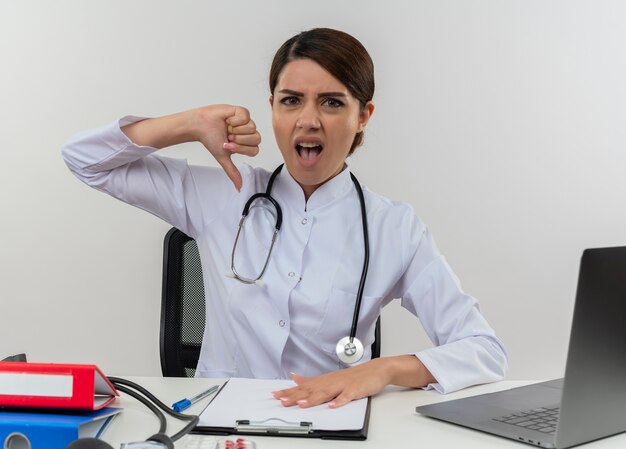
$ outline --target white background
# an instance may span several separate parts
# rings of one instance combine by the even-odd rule
[[[0,3],[0,128],[2,139],[0,174],[1,235],[0,268],[0,357],[25,350],[32,361],[97,363],[108,374],[159,375],[158,337],[161,290],[162,239],[169,226],[150,215],[88,188],[72,177],[59,156],[62,143],[77,131],[106,124],[126,114],[156,116],[218,101],[248,106],[264,138],[261,154],[251,163],[271,169],[280,161],[271,128],[267,75],[274,51],[294,33],[322,25],[353,33],[369,49],[376,66],[376,112],[366,131],[366,143],[350,161],[351,168],[370,189],[412,205],[430,228],[467,291],[480,299],[482,310],[510,351],[509,379],[539,379],[563,375],[580,256],[583,248],[626,244],[626,52],[626,1],[475,0],[370,2],[361,0],[271,1],[18,1]],[[429,344],[415,318],[393,303],[383,314],[383,354],[412,352]],[[196,144],[166,151],[199,164],[214,164],[209,155]]]

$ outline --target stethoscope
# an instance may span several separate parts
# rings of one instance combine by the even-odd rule
[[[232,251],[231,263],[232,277],[244,283],[262,285],[261,279],[267,268],[275,241],[282,224],[282,210],[279,204],[271,195],[271,191],[275,179],[280,172],[284,164],[280,164],[271,175],[265,192],[256,193],[249,198],[244,207]],[[248,278],[238,273],[235,266],[235,254],[237,245],[244,223],[253,204],[257,199],[264,199],[273,205],[276,211],[276,221],[270,247],[265,262],[259,275],[255,278]],[[359,284],[350,333],[350,335],[342,338],[337,342],[336,349],[337,357],[346,364],[353,364],[361,360],[364,350],[362,343],[356,336],[361,302],[369,264],[369,243],[364,196],[359,182],[354,175],[350,173],[351,178],[355,186],[360,202],[364,244],[364,260],[362,272]]]

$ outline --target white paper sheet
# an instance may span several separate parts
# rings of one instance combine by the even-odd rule
[[[330,408],[325,404],[309,408],[301,408],[297,406],[289,407],[282,406],[281,402],[273,397],[271,392],[295,386],[294,382],[287,380],[275,380],[232,378],[207,407],[200,416],[199,426],[236,428],[237,421],[248,420],[252,423],[278,419],[291,423],[311,422],[313,430],[337,431],[342,430],[358,430],[363,428],[367,406],[367,398],[355,401],[335,409]],[[272,421],[273,426],[281,422]]]

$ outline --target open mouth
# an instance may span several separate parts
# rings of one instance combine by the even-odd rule
[[[301,158],[306,161],[312,161],[319,157],[323,150],[323,146],[319,143],[307,142],[301,142],[295,146],[296,150]]]

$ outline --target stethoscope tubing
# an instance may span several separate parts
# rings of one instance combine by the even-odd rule
[[[236,279],[247,284],[254,284],[261,279],[267,269],[276,238],[282,225],[282,210],[279,204],[271,195],[271,191],[275,178],[281,170],[284,164],[281,164],[272,174],[268,182],[265,193],[261,192],[255,194],[250,197],[246,203],[243,210],[235,240],[231,257],[231,270]],[[245,277],[237,272],[235,264],[235,250],[245,221],[249,213],[249,210],[253,202],[260,198],[263,198],[269,201],[274,207],[276,211],[276,218],[275,229],[272,238],[269,252],[259,276],[255,279]]]
[[[364,288],[367,276],[369,264],[369,238],[365,202],[363,192],[359,182],[355,176],[351,173],[350,174],[351,178],[355,186],[359,199],[361,211],[362,224],[364,243],[364,259],[362,272],[357,293],[357,297],[353,314],[353,318],[349,338],[352,343],[356,335],[357,328]]]

